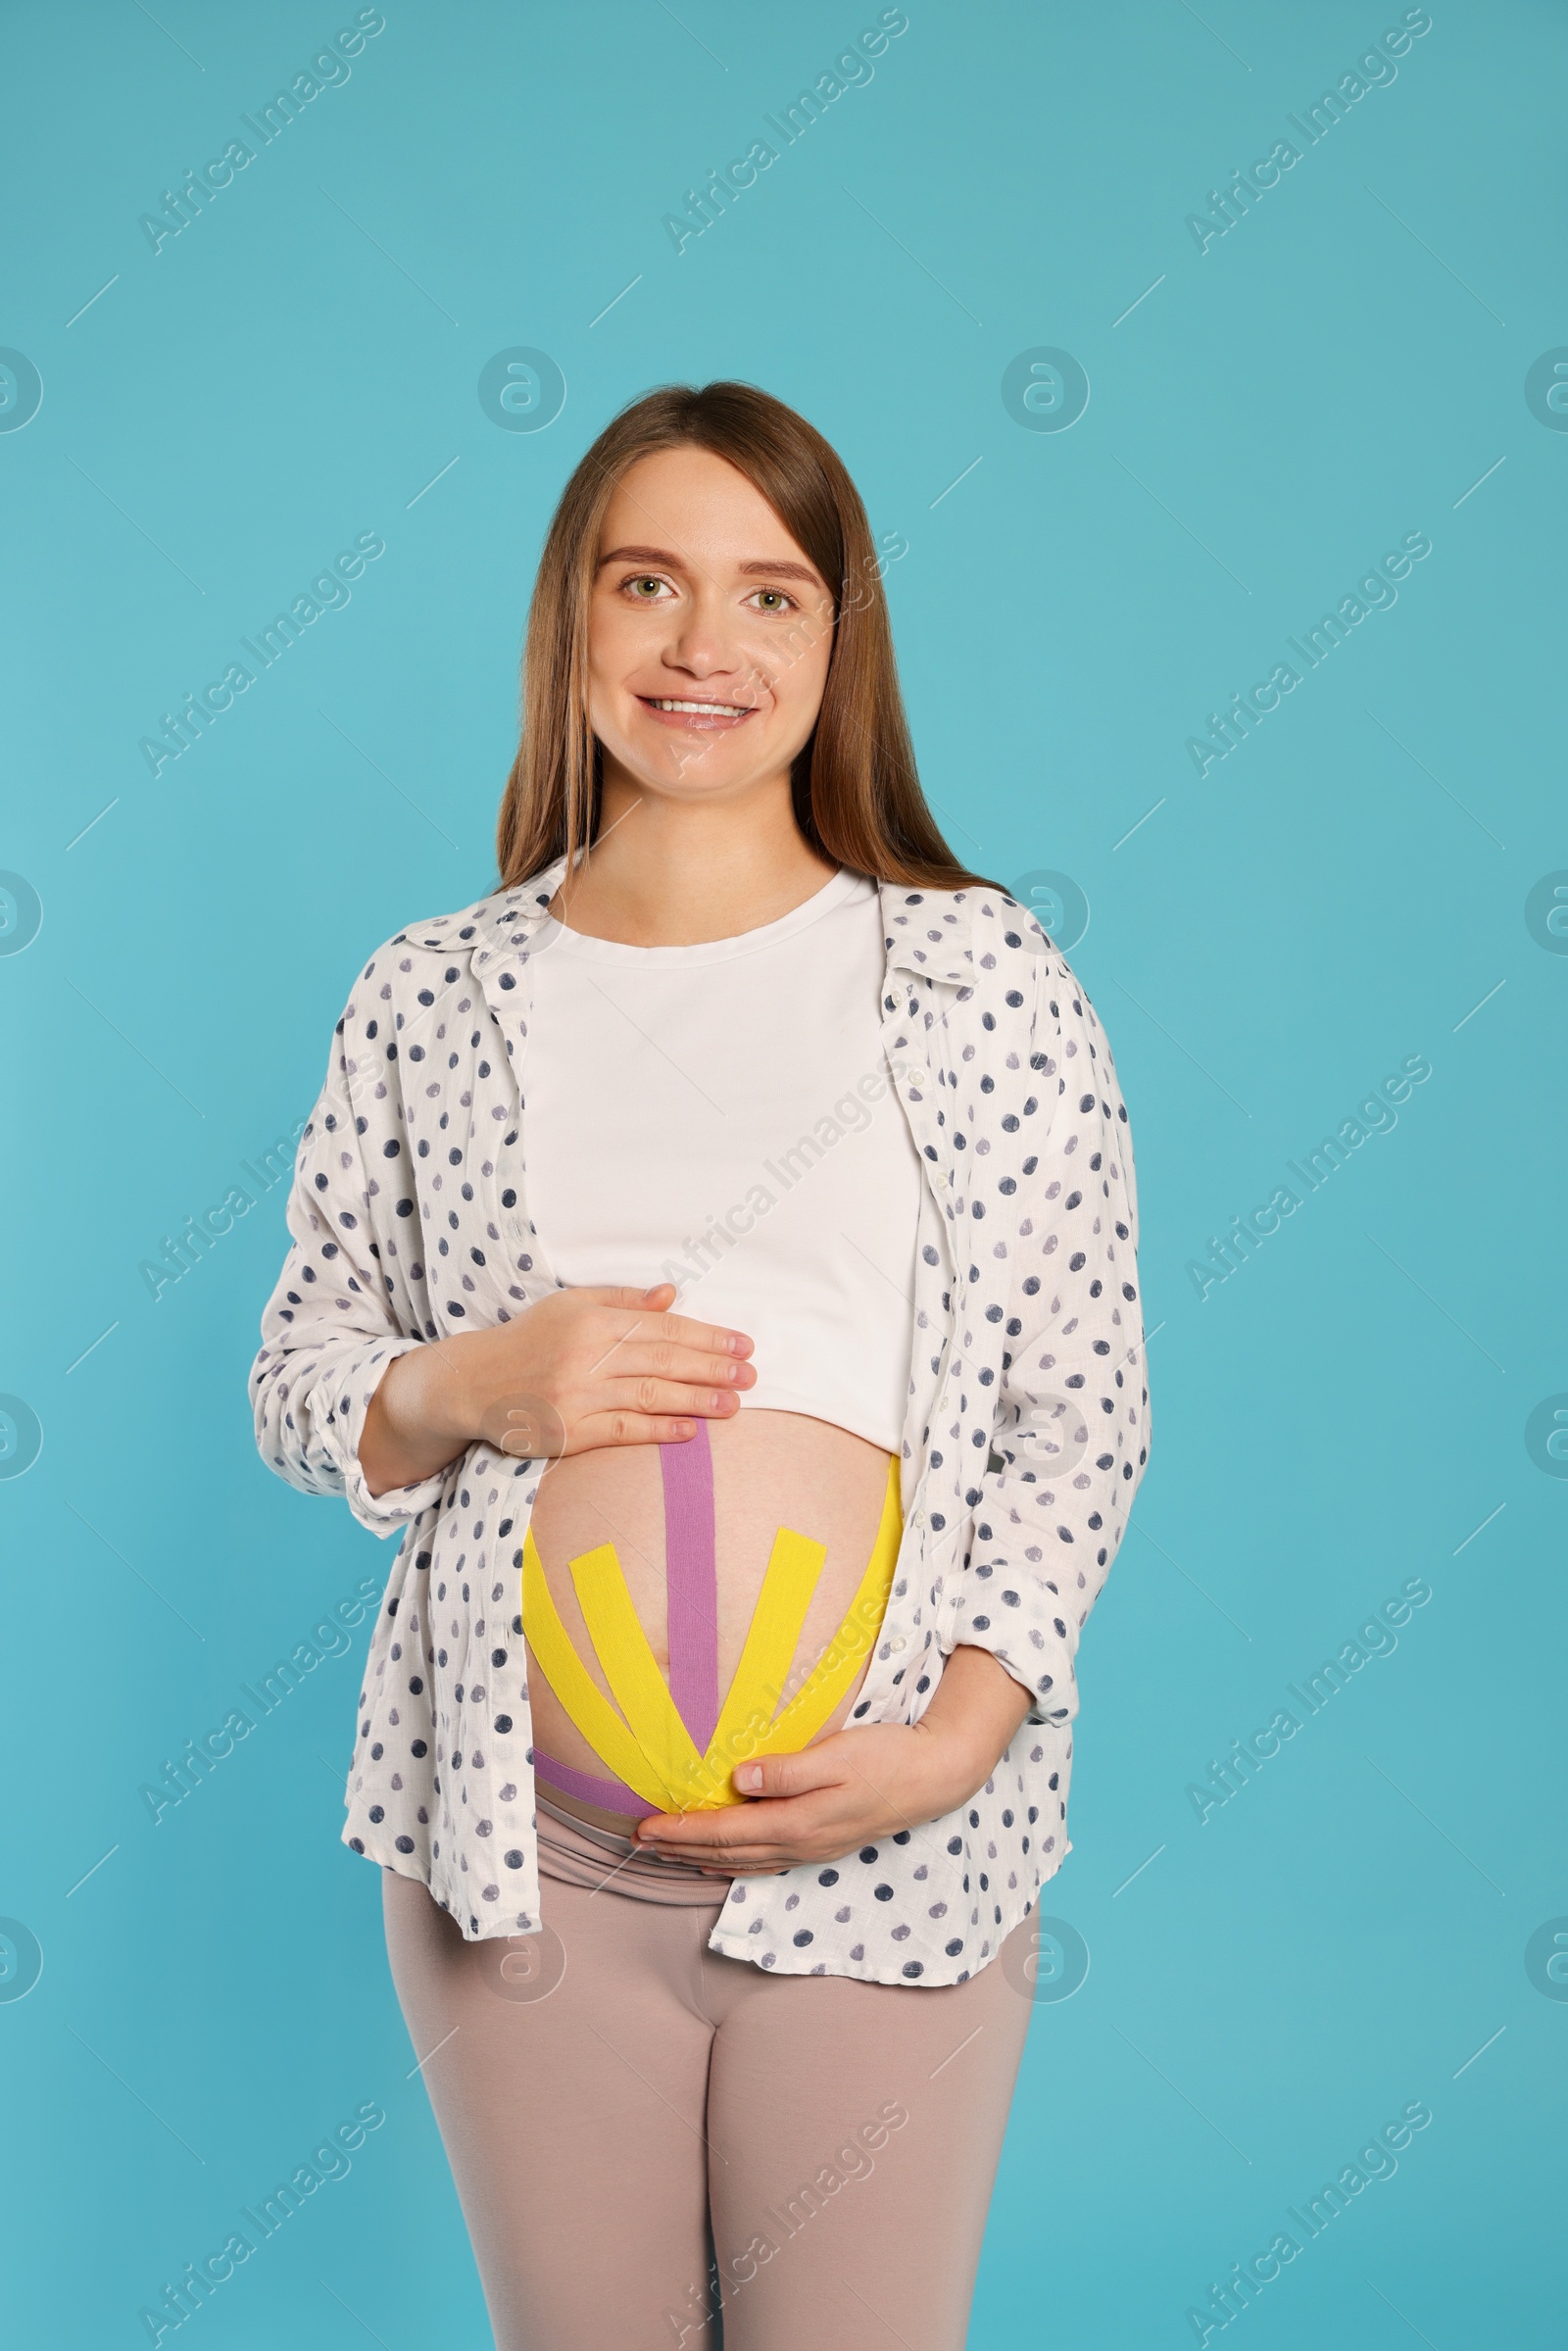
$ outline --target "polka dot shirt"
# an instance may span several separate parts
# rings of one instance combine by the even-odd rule
[[[1030,1713],[982,1789],[954,1813],[822,1864],[733,1882],[710,1947],[783,1974],[830,1974],[891,1984],[953,1984],[987,1965],[1064,1859],[1079,1635],[1119,1545],[1148,1452],[1149,1410],[1136,1268],[1137,1211],[1128,1124],[1103,1031],[1062,955],[1013,900],[984,885],[949,893],[881,884],[887,960],[881,1001],[883,1047],[926,1174],[917,1238],[914,1338],[902,1453],[906,1527],[888,1609],[852,1722],[917,1720],[955,1644],[986,1647],[1032,1695]],[[394,1356],[458,1332],[506,1322],[558,1286],[527,1211],[525,1076],[533,957],[553,935],[543,916],[563,865],[528,883],[397,935],[368,961],[337,1025],[324,1088],[301,1140],[287,1214],[292,1244],[264,1320],[250,1387],[263,1458],[303,1492],[343,1496],[363,1525],[402,1539],[370,1644],[347,1796],[346,1842],[381,1865],[422,1882],[471,1940],[540,1930],[528,1692],[519,1616],[521,1548],[542,1467],[476,1443],[436,1477],[371,1497],[357,1461],[363,1422],[377,1382]]]

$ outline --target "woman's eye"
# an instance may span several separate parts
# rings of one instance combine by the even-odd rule
[[[634,600],[645,601],[655,601],[665,584],[658,575],[640,575],[625,583],[632,589]]]
[[[777,612],[785,611],[794,601],[781,591],[761,590],[757,592],[756,602],[760,610],[769,612]]]

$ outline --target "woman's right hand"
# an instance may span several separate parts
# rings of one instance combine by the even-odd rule
[[[477,1440],[523,1457],[557,1457],[609,1445],[680,1442],[695,1435],[697,1418],[726,1418],[740,1409],[738,1392],[755,1384],[751,1340],[745,1334],[671,1314],[675,1286],[663,1283],[647,1290],[588,1287],[558,1291],[502,1325],[421,1346],[395,1358],[382,1377],[367,1413],[358,1457],[372,1496],[431,1476]]]

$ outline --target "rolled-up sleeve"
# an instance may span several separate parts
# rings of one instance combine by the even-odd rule
[[[1036,1157],[1025,1156],[1004,1329],[1006,1347],[988,1468],[982,1482],[951,1642],[986,1647],[1031,1694],[1030,1721],[1063,1726],[1079,1710],[1075,1659],[1080,1633],[1115,1557],[1148,1455],[1149,1402],[1136,1258],[1138,1224],[1130,1131],[1106,1040],[1089,1001],[1054,949],[1036,960],[1031,1066],[1049,1123]]]
[[[389,1362],[426,1341],[397,1323],[380,1271],[340,1021],[324,1087],[300,1140],[286,1214],[291,1243],[280,1276],[262,1317],[262,1343],[249,1381],[259,1450],[269,1466],[303,1493],[341,1495],[360,1522],[381,1537],[400,1530],[440,1500],[445,1473],[371,1496],[359,1464],[359,1449],[366,1414]]]

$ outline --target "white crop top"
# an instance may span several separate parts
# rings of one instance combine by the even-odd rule
[[[915,1234],[923,1176],[905,1115],[888,1074],[879,1022],[886,954],[876,886],[846,869],[784,918],[723,942],[647,949],[606,942],[553,924],[533,955],[534,998],[522,1073],[522,1140],[532,1219],[550,1270],[566,1285],[676,1283],[675,1311],[749,1334],[759,1378],[741,1404],[820,1417],[896,1454],[902,1445],[912,1347]]]

